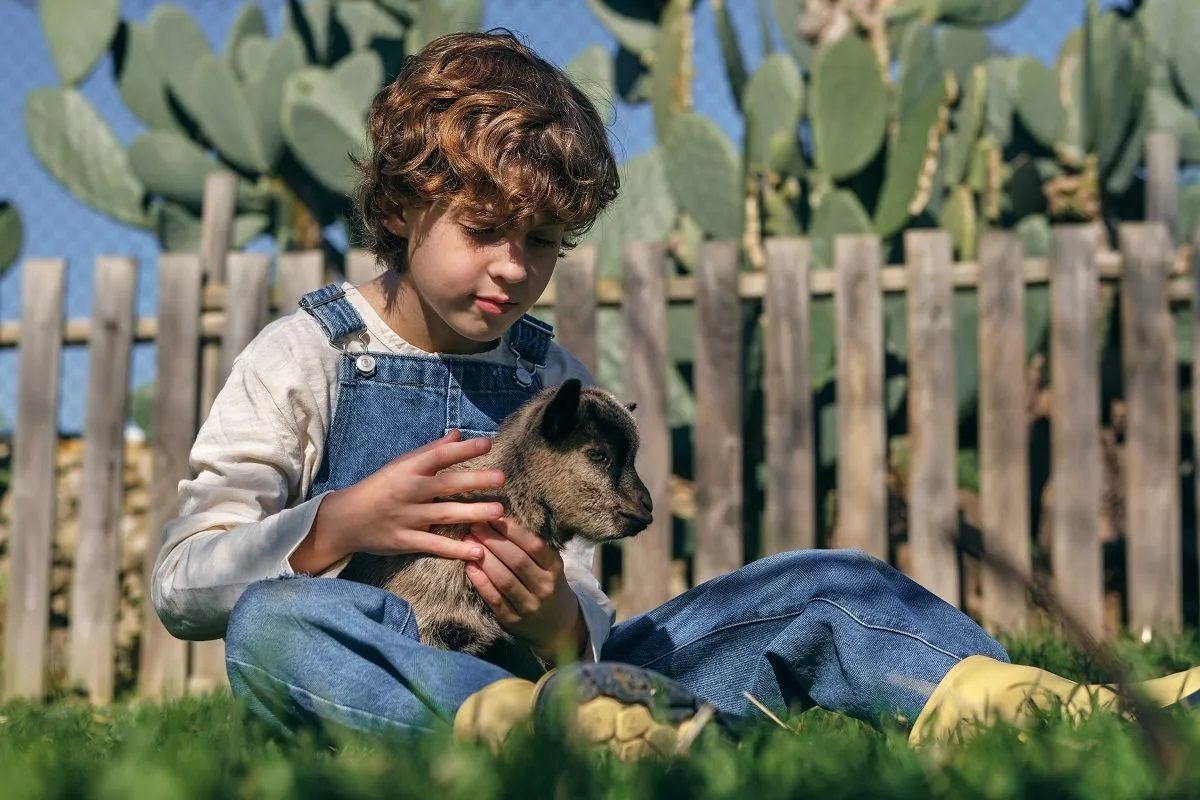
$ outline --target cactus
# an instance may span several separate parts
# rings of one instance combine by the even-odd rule
[[[974,194],[968,186],[955,186],[951,192],[949,200],[943,205],[939,219],[939,225],[950,233],[956,252],[961,260],[970,261],[975,259],[979,230]]]
[[[692,109],[693,45],[691,0],[670,0],[663,13],[661,29],[656,44],[650,82],[650,93],[654,116],[655,130],[660,141],[666,140],[674,118]]]
[[[202,29],[182,8],[158,3],[144,25],[101,16],[120,4],[108,0],[50,0],[42,5],[45,34],[53,49],[74,36],[79,65],[64,68],[64,82],[87,70],[80,66],[91,51],[111,46],[120,94],[132,112],[151,128],[124,151],[83,96],[68,89],[36,91],[26,101],[25,124],[36,155],[53,175],[84,202],[121,221],[155,230],[164,246],[177,247],[193,242],[204,175],[215,169],[233,167],[239,174],[236,230],[242,238],[272,225],[280,247],[320,247],[323,229],[352,211],[347,196],[357,179],[347,157],[365,145],[365,114],[386,73],[397,66],[407,47],[452,30],[477,28],[482,20],[482,0],[288,0],[282,35],[269,39],[263,13],[256,2],[247,2],[236,15],[221,54],[212,52]],[[84,42],[77,22],[91,20]],[[67,19],[62,9],[78,8],[78,19]]]
[[[667,179],[677,203],[706,232],[717,238],[739,238],[744,223],[742,166],[732,144],[712,121],[693,112],[678,116],[672,124],[667,136],[663,155]],[[702,163],[704,170],[696,169]]]
[[[970,74],[962,100],[954,117],[955,131],[952,137],[946,137],[943,161],[944,169],[943,179],[945,184],[954,185],[964,182],[971,155],[980,136],[986,111],[987,89],[987,69],[982,65],[976,65]]]
[[[606,122],[611,123],[615,113],[615,66],[612,58],[602,45],[596,44],[586,48],[573,58],[563,69],[578,87],[591,101]]]
[[[802,166],[802,157],[799,152],[798,125],[803,112],[804,98],[804,85],[793,60],[785,54],[775,54],[766,58],[748,82],[741,101],[746,120],[746,140],[747,168],[752,171],[767,169],[778,171],[797,171],[797,165]]]
[[[810,231],[812,246],[813,263],[818,267],[830,267],[833,263],[833,241],[837,235],[869,233],[873,231],[870,218],[854,194],[846,190],[834,190],[823,197],[814,214]]]
[[[598,272],[601,276],[614,277],[621,275],[621,252],[624,245],[631,242],[664,241],[675,223],[678,208],[668,185],[661,148],[656,147],[623,163],[619,168],[622,191],[609,209],[602,215],[583,241],[597,246]]]
[[[884,86],[873,55],[868,45],[856,36],[847,36],[831,44],[820,47],[814,62],[812,80],[811,116],[816,162],[819,168],[833,179],[843,179],[860,171],[875,158],[884,142],[887,106]]]
[[[1200,185],[1193,184],[1181,188],[1179,195],[1179,215],[1177,223],[1176,238],[1179,245],[1190,244],[1200,244]],[[0,265],[3,265],[3,256],[0,252]]]
[[[715,17],[717,35],[727,75],[734,97],[741,101],[743,96],[748,76],[737,34],[726,0],[711,0]]]
[[[1016,108],[1018,116],[1028,131],[1044,147],[1053,149],[1063,127],[1064,113],[1055,76],[1039,60],[1026,56],[1018,59],[1016,70],[1017,93],[1016,98]]]
[[[143,206],[144,188],[130,168],[127,155],[110,129],[82,94],[71,88],[48,88],[35,90],[27,96],[24,111],[26,137],[34,153],[55,178],[86,204],[123,222],[141,227],[150,227],[152,219]]]
[[[898,136],[889,150],[886,173],[875,215],[875,229],[883,236],[890,236],[899,231],[909,218],[921,214],[928,204],[943,137],[948,127],[949,115],[948,104],[954,100],[953,78],[947,74],[941,81],[933,86],[917,107],[907,116],[901,119]]]
[[[921,21],[908,25],[900,49],[901,75],[898,88],[895,116],[902,120],[908,118],[929,94],[932,89],[944,80],[944,70],[938,56],[935,37],[931,26]]]
[[[5,271],[13,264],[21,251],[23,236],[23,227],[22,220],[17,207],[8,201],[0,201],[0,278],[4,275]]]
[[[92,69],[107,50],[119,24],[120,0],[42,0],[38,4],[41,23],[46,31],[50,52],[61,81],[68,86],[78,84]]]
[[[986,32],[978,29],[946,25],[942,25],[936,35],[937,60],[947,69],[953,72],[958,85],[965,85],[976,65],[983,63],[990,56],[990,41]]]

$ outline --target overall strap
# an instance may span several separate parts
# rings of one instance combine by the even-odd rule
[[[527,386],[531,384],[533,371],[545,366],[547,354],[553,334],[552,326],[526,313],[511,330],[509,336],[509,346],[515,357],[517,363],[514,377],[520,385]]]
[[[337,346],[338,342],[348,336],[364,331],[367,327],[361,317],[345,297],[345,293],[340,285],[331,283],[302,297],[299,302],[299,306],[315,318],[324,330],[332,345]]]

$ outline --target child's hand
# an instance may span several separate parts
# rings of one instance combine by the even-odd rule
[[[506,518],[495,522],[472,525],[471,532],[464,541],[482,543],[487,551],[479,563],[469,563],[466,568],[468,578],[504,628],[529,643],[544,661],[551,661],[561,646],[577,654],[581,651],[587,633],[577,598],[567,582],[561,555],[538,536]]]
[[[503,484],[504,476],[500,470],[451,471],[437,476],[437,471],[488,452],[492,441],[485,437],[461,441],[461,432],[456,430],[442,438],[400,456],[356,484],[334,492],[323,500],[308,537],[290,560],[295,570],[314,562],[323,566],[302,570],[315,573],[349,554],[359,552],[381,555],[424,553],[466,560],[477,559],[485,555],[478,543],[467,543],[429,532],[430,525],[486,522],[501,518],[505,509],[497,502],[433,502],[437,498],[469,491],[494,489]]]

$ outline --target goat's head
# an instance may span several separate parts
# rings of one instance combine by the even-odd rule
[[[652,522],[652,502],[649,492],[638,475],[634,464],[639,442],[631,406],[625,406],[605,390],[582,387],[580,381],[572,378],[556,388],[546,389],[506,420],[498,438],[506,439],[509,431],[514,434],[510,441],[520,465],[522,489],[540,502],[557,539],[567,533],[600,542],[636,535]]]

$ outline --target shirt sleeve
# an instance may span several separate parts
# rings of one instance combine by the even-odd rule
[[[313,459],[312,444],[299,434],[295,416],[285,416],[257,373],[247,361],[238,358],[198,434],[189,456],[192,477],[178,483],[179,515],[164,525],[162,544],[151,576],[151,600],[166,629],[180,639],[223,638],[230,611],[246,587],[255,581],[293,574],[288,559],[308,533],[326,493],[288,507],[298,499],[306,462]],[[320,574],[335,576],[345,564],[346,559]]]

